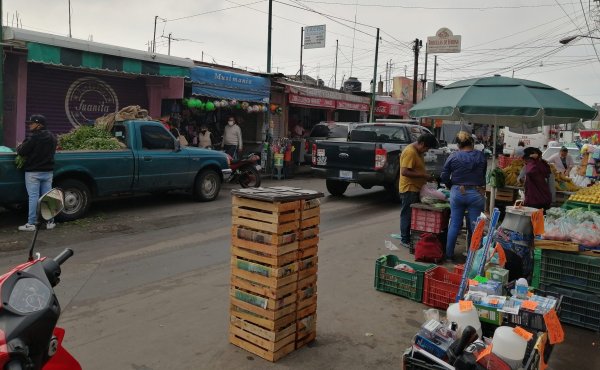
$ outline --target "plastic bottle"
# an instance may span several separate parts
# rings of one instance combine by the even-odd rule
[[[513,331],[515,330],[511,327],[505,326],[501,326],[496,329],[492,341],[492,352],[504,361],[513,369],[519,368],[522,364],[523,358],[524,358],[527,346],[527,341]]]
[[[470,325],[475,329],[480,339],[482,336],[481,323],[480,323],[478,314],[475,308],[465,312],[460,311],[459,305],[458,303],[450,304],[446,312],[448,321],[457,323],[457,336],[461,337],[463,329]]]
[[[523,299],[527,299],[528,297],[528,288],[529,288],[527,280],[524,278],[520,278],[516,281],[515,288],[515,296],[518,298]]]

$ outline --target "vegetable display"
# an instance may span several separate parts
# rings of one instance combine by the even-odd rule
[[[117,150],[122,148],[122,147],[118,140],[112,137],[111,133],[101,128],[90,126],[81,126],[65,134],[58,136],[58,147],[62,150]]]

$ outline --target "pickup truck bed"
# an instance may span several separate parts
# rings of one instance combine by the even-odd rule
[[[65,195],[65,210],[58,216],[58,220],[69,221],[82,217],[88,210],[92,200],[113,195],[131,195],[137,193],[158,193],[178,189],[190,191],[197,201],[213,201],[218,195],[224,173],[230,173],[227,156],[221,152],[203,149],[186,147],[181,148],[178,141],[160,123],[152,121],[125,121],[114,126],[113,134],[128,147],[122,150],[90,151],[57,151],[55,156],[54,185],[61,188]],[[0,204],[7,205],[23,204],[27,202],[27,193],[25,188],[23,171],[15,167],[15,153],[0,153]]]
[[[367,189],[377,186],[384,186],[394,199],[398,200],[399,158],[401,151],[423,133],[430,133],[427,129],[417,125],[404,123],[376,123],[359,125],[350,134],[350,140],[346,142],[316,141],[312,149],[312,163],[313,171],[325,177],[328,191],[335,196],[343,195],[350,183],[356,183]],[[427,171],[438,176],[448,155],[444,150],[432,149],[425,156]]]

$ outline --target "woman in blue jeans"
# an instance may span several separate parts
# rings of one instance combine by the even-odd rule
[[[454,251],[457,238],[462,226],[463,217],[467,211],[467,219],[471,231],[479,215],[485,210],[485,176],[487,168],[487,161],[483,152],[474,149],[474,141],[470,133],[462,131],[457,134],[458,151],[451,154],[445,162],[441,176],[441,181],[451,189],[450,196],[451,216],[446,247],[446,259],[454,261]]]

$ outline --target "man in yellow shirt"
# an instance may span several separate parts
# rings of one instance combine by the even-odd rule
[[[427,173],[425,167],[424,154],[430,149],[434,149],[438,147],[438,143],[435,137],[430,134],[424,134],[418,137],[417,141],[407,146],[402,152],[400,156],[400,170],[399,191],[402,202],[400,216],[401,245],[408,248],[410,244],[411,213],[411,204],[420,202],[419,196],[422,186],[434,177]]]

